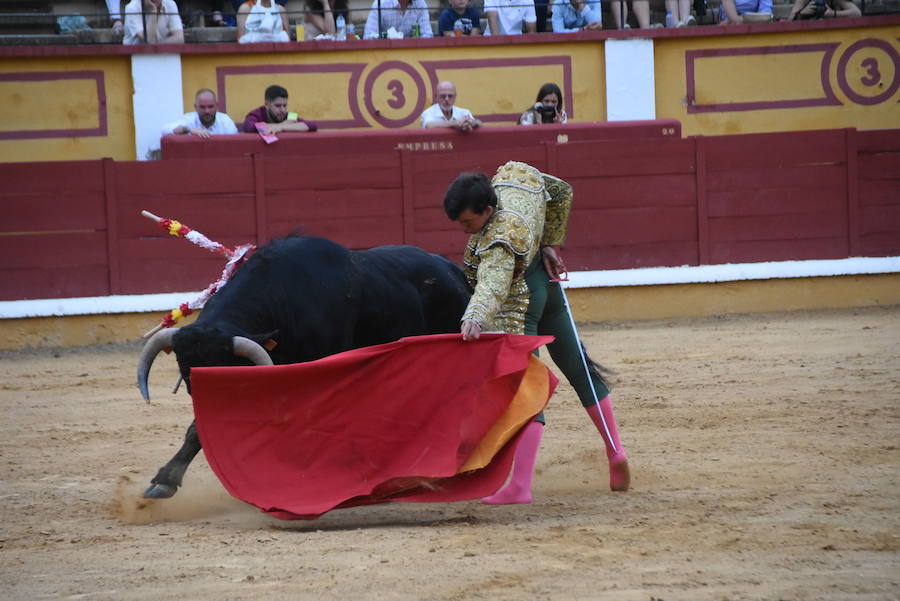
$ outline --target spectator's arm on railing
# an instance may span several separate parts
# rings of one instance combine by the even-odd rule
[[[237,31],[237,39],[239,40],[246,32],[246,22],[250,9],[250,7],[245,3],[240,6],[236,15]]]
[[[378,29],[377,7],[378,0],[375,0],[368,14],[365,25],[363,39],[376,39],[380,38],[380,33]]]
[[[290,31],[290,26],[288,16],[284,6],[278,5],[279,7],[280,16],[282,21],[283,29],[286,32]],[[297,41],[302,41],[301,39]]]
[[[490,0],[486,0],[484,6],[484,16],[488,23],[487,29],[489,30],[491,35],[499,35],[500,33],[498,7]]]
[[[433,32],[430,19],[429,11],[424,1],[423,0],[421,9],[417,11],[417,22],[419,25],[420,33],[420,37],[425,38],[429,38],[433,37]]]
[[[525,23],[525,33],[536,33],[536,27],[537,17],[534,2],[526,3],[525,13],[523,19]]]

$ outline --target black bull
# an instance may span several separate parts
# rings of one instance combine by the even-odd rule
[[[394,341],[404,336],[459,332],[459,321],[470,295],[460,268],[444,258],[410,246],[387,246],[354,252],[326,239],[307,237],[280,238],[257,250],[222,290],[212,296],[195,322],[179,329],[162,330],[146,343],[138,365],[138,384],[145,399],[149,401],[147,382],[152,362],[161,349],[171,347],[175,352],[182,376],[190,392],[190,371],[192,367],[262,364],[286,364],[309,361],[351,349]],[[202,447],[193,422],[188,429],[182,447],[151,481],[143,496],[151,498],[169,498],[177,492],[187,467]],[[271,341],[277,344],[268,352],[262,347]]]

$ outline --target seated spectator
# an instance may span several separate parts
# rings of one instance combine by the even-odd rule
[[[567,33],[588,30],[598,30],[602,29],[601,5],[599,0],[556,0],[553,4],[552,23],[553,33]]]
[[[106,0],[107,7],[111,23],[111,27],[114,34],[124,34],[124,27],[122,19],[121,6],[120,0]]]
[[[274,133],[289,131],[304,132],[317,132],[317,125],[313,122],[302,119],[295,113],[288,113],[288,93],[286,89],[277,85],[271,85],[265,91],[265,104],[247,114],[242,128],[245,133],[257,133],[256,123],[267,123],[269,132]]]
[[[226,18],[223,13],[224,7],[224,0],[208,0],[208,2],[202,2],[198,8],[192,13],[192,17],[184,19],[185,25],[192,27],[203,27],[208,26],[218,27],[228,25]]]
[[[339,15],[343,15],[346,23],[349,23],[349,12],[347,6],[347,0],[307,0],[306,7],[307,11],[304,16],[304,40],[311,40],[322,34],[335,35],[336,31],[336,19]]]
[[[240,8],[247,0],[232,0],[233,9],[236,14]],[[275,0],[275,2],[281,6],[286,6],[288,0]]]
[[[438,20],[438,36],[482,35],[481,22],[481,16],[478,9],[469,5],[469,0],[449,0],[450,6],[442,11]]]
[[[665,4],[667,12],[672,16],[672,24],[667,23],[666,26],[683,27],[696,25],[696,19],[691,13],[691,6],[692,0],[666,0]]]
[[[433,38],[433,32],[431,28],[428,7],[425,0],[374,0],[365,24],[364,39],[378,39],[391,28],[403,34],[405,38],[413,37],[413,27],[418,24],[419,36],[423,38]],[[379,1],[381,22],[379,29]]]
[[[858,17],[862,15],[860,9],[850,0],[795,0],[787,20],[797,20],[831,18],[844,17]]]
[[[628,6],[624,0],[611,0],[610,5],[610,9],[617,29],[630,29],[630,25],[627,23],[628,17]],[[633,0],[632,5],[632,9],[635,15],[639,28],[643,29],[650,28],[650,8],[648,0]]]
[[[125,19],[123,44],[132,45],[145,43],[154,44],[179,44],[184,42],[183,28],[177,5],[173,0],[132,0],[125,6]],[[146,25],[146,40],[145,37],[145,23]]]
[[[227,24],[223,12],[224,4],[223,0],[211,0],[210,6],[212,10],[211,14],[209,16],[210,25],[217,27],[226,26]]]
[[[237,17],[237,34],[239,43],[278,42],[286,42],[290,41],[288,32],[289,26],[287,15],[284,7],[271,0],[248,0],[238,8]]]
[[[481,122],[472,115],[471,111],[454,105],[456,97],[456,89],[454,83],[447,81],[442,81],[435,87],[435,103],[423,112],[420,119],[422,128],[431,128],[444,127],[456,129],[467,133],[480,126]]]
[[[539,90],[536,99],[536,103],[524,112],[523,112],[518,121],[519,125],[546,124],[551,123],[559,124],[567,122],[567,115],[563,108],[563,96],[559,87],[554,83],[545,83]]]
[[[720,9],[720,25],[732,25],[748,23],[773,21],[772,0],[721,0]]]
[[[484,35],[519,35],[523,33],[523,26],[526,33],[535,33],[537,19],[533,0],[485,0],[484,7],[484,12],[488,25]]]
[[[238,130],[231,118],[226,114],[217,111],[217,99],[215,93],[209,89],[201,89],[195,94],[194,112],[188,113],[176,122],[168,124],[163,128],[163,135],[174,134],[192,135],[202,138],[208,138],[213,135],[237,134]]]

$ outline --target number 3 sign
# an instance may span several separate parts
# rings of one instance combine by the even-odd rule
[[[366,78],[364,86],[364,100],[366,108],[373,119],[382,126],[392,128],[403,127],[412,123],[418,118],[425,107],[427,92],[424,80],[419,73],[408,64],[398,61],[387,61],[375,67]]]
[[[852,102],[862,105],[872,105],[881,103],[891,98],[900,86],[900,55],[889,43],[878,39],[864,39],[853,43],[841,56],[837,69],[837,77],[840,88]]]

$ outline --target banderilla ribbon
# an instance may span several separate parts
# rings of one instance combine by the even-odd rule
[[[228,260],[219,279],[211,284],[198,296],[190,301],[183,303],[163,316],[159,325],[144,334],[143,338],[148,338],[162,329],[173,326],[184,317],[203,307],[208,299],[215,293],[227,284],[238,266],[256,247],[252,244],[246,244],[230,249],[221,244],[210,239],[201,233],[173,219],[161,218],[145,210],[141,214],[154,221],[170,234],[177,237],[182,237],[200,247],[223,256]]]

